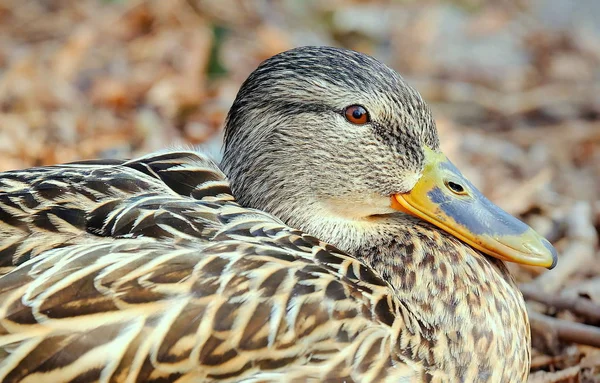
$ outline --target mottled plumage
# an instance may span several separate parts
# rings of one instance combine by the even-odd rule
[[[439,228],[390,207],[390,195],[409,192],[421,177],[427,156],[424,147],[440,150],[434,124],[426,104],[396,73],[368,56],[338,49],[307,47],[286,52],[264,62],[243,85],[228,117],[223,165],[218,166],[201,154],[189,151],[162,152],[131,161],[92,161],[0,173],[0,381],[5,382],[394,382],[516,382],[526,380],[530,364],[528,322],[523,299],[502,262],[481,253]],[[343,119],[343,107],[356,103],[369,109],[371,122],[364,126],[352,126]]]

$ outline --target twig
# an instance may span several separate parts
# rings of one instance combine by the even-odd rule
[[[546,355],[544,354],[532,356],[531,365],[531,369],[536,371],[548,366],[555,365],[558,363],[564,362],[566,356],[563,354],[555,356]]]
[[[538,302],[560,310],[568,310],[578,315],[582,316],[591,321],[600,321],[600,305],[598,305],[588,299],[573,296],[557,295],[549,294],[530,284],[523,284],[519,286],[521,291],[526,299]]]
[[[542,328],[549,329],[554,332],[559,339],[566,342],[571,342],[596,347],[600,347],[600,328],[593,326],[558,319],[547,316],[531,310],[528,310],[530,322],[532,328]]]

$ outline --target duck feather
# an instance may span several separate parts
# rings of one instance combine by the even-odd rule
[[[407,361],[392,352],[399,330],[414,320],[393,295],[389,285],[364,263],[298,230],[292,229],[265,212],[240,207],[229,193],[226,178],[216,165],[204,156],[191,152],[168,152],[129,161],[92,161],[3,173],[0,177],[0,244],[4,274],[0,281],[0,378],[1,382],[33,381],[162,381],[169,380],[240,381],[244,376],[253,381],[324,381],[331,377],[368,382],[391,378],[389,368],[404,376]],[[286,365],[285,379],[275,371]]]

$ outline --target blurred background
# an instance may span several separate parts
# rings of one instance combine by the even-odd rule
[[[263,60],[279,52],[299,45],[332,45],[358,50],[375,56],[400,72],[432,104],[446,153],[491,199],[547,236],[561,252],[559,266],[551,272],[511,266],[527,298],[531,315],[534,347],[531,382],[600,382],[600,267],[598,245],[600,221],[600,0],[530,0],[492,1],[474,0],[416,1],[287,0],[277,1],[169,0],[0,0],[0,171],[91,158],[130,157],[171,146],[204,146],[218,152],[224,118],[242,81]]]

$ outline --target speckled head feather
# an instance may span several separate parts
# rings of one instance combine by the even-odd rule
[[[243,204],[270,211],[291,224],[307,229],[311,226],[322,227],[323,222],[305,217],[303,212],[323,210],[323,216],[353,219],[388,213],[388,195],[410,190],[419,177],[423,164],[423,146],[439,149],[438,136],[430,110],[417,92],[413,89],[394,71],[372,57],[353,51],[328,47],[300,47],[277,55],[265,61],[253,72],[242,86],[228,116],[222,165],[231,182],[233,191]],[[344,118],[344,109],[352,105],[361,105],[368,111],[371,121],[364,125],[353,125]]]
[[[373,57],[354,51],[329,47],[315,47],[310,46],[293,49],[276,55],[263,62],[249,77],[243,84],[229,113],[226,134],[226,142],[233,142],[246,123],[250,111],[266,111],[273,112],[277,115],[294,115],[308,113],[340,113],[342,108],[353,103],[368,102],[374,103],[373,107],[378,109],[374,119],[373,130],[391,145],[395,145],[401,151],[425,144],[434,149],[439,148],[439,142],[430,110],[419,94],[403,80],[399,74]]]

